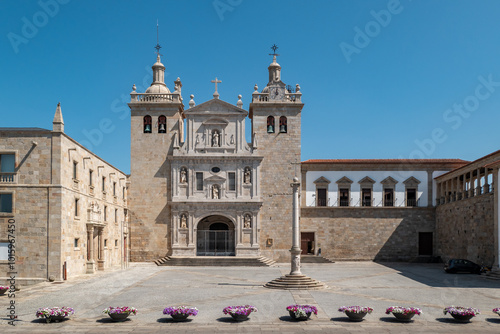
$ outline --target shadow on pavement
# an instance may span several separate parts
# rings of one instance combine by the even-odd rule
[[[222,323],[240,323],[245,322],[251,319],[249,318],[248,318],[242,321],[237,321],[235,320],[231,317],[221,317],[215,320]]]
[[[459,322],[455,320],[452,318],[436,318],[436,321],[443,323],[450,324],[470,324],[471,322],[472,321],[464,322]]]
[[[189,319],[189,318],[182,320],[174,320],[173,318],[163,317],[165,318],[161,318],[157,319],[157,322],[160,323],[182,323],[190,322],[194,319]]]
[[[464,273],[452,274],[446,273],[444,270],[444,264],[440,263],[417,263],[395,262],[381,262],[377,261],[378,264],[400,272],[398,274],[428,286],[435,287],[473,288],[496,288],[499,283],[483,279],[480,275]]]
[[[351,321],[350,321],[348,317],[335,317],[330,319],[331,321],[342,322],[353,322]],[[358,322],[359,324],[359,321]]]
[[[402,324],[409,323],[413,323],[414,321],[414,319],[412,319],[409,321],[403,321],[399,320],[394,317],[382,317],[378,319],[380,320],[380,321],[388,323],[398,323]]]
[[[41,324],[39,323],[46,324],[63,323],[69,320],[68,318],[66,319],[55,321],[47,322],[45,318],[39,318],[32,320],[31,323],[36,323]]]
[[[105,324],[114,323],[124,323],[132,321],[132,319],[128,318],[124,320],[120,321],[115,321],[110,318],[101,318],[95,321],[98,323],[107,323]]]
[[[500,324],[500,318],[487,318],[486,321],[491,323]]]

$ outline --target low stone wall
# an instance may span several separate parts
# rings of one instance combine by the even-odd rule
[[[315,207],[315,208],[301,208],[301,232],[315,232],[316,251],[320,247],[323,256],[333,260],[367,260],[390,261],[408,261],[418,256],[418,232],[434,232],[435,224],[435,208],[345,208]]]
[[[438,246],[437,253],[445,260],[452,258],[459,258],[468,259],[479,264],[490,265],[494,263],[495,256],[494,237],[494,196],[492,192],[478,196],[441,205],[436,208],[436,238]]]

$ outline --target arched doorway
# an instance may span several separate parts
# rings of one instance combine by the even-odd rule
[[[235,237],[234,224],[230,219],[223,216],[215,215],[203,218],[198,224],[197,231],[197,256],[235,256]]]

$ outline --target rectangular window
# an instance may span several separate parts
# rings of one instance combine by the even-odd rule
[[[392,189],[384,189],[384,206],[389,207],[395,206],[394,205],[394,190]]]
[[[0,173],[14,173],[15,171],[15,154],[0,154]]]
[[[79,246],[79,238],[75,238],[74,241],[74,248],[78,248]]]
[[[103,217],[104,221],[107,221],[107,206],[104,206],[103,213]]]
[[[115,247],[118,247],[118,241],[119,240],[115,239]]]
[[[363,188],[362,191],[362,206],[371,206],[372,202],[371,193],[371,189],[369,188]]]
[[[113,182],[113,196],[116,196],[116,182]]]
[[[125,199],[126,195],[125,197],[125,192],[126,188],[124,186],[122,189],[122,198]]]
[[[317,188],[317,206],[327,206],[327,189],[323,188],[319,188],[318,190]]]
[[[107,245],[107,239],[104,239],[104,246],[106,249]]]
[[[75,161],[73,161],[73,179],[77,179],[77,167],[78,163]]]
[[[118,220],[118,211],[119,210],[115,209],[114,214],[114,222],[116,223]]]
[[[78,217],[79,215],[79,209],[78,207],[79,203],[79,199],[75,199],[75,209],[74,214],[75,212],[75,217]]]
[[[89,185],[92,186],[93,186],[93,170],[89,170]]]
[[[236,185],[235,174],[234,172],[230,172],[228,173],[229,183],[229,191],[235,191],[236,189]]]
[[[416,189],[412,188],[408,188],[407,190],[406,188],[406,199],[407,205],[405,206],[411,206],[416,207],[417,205],[417,196]]]
[[[1,193],[3,194],[0,194],[0,212],[7,213],[12,213],[12,202],[13,202],[12,198],[12,194],[5,193]]]
[[[349,194],[349,189],[345,188],[341,188],[339,191],[339,206],[349,206],[350,201]]]
[[[202,191],[203,189],[203,173],[201,172],[196,172],[196,190],[198,191]]]
[[[105,192],[105,189],[106,177],[103,176],[102,179],[102,192]]]
[[[9,243],[7,242],[0,242],[0,261],[8,261],[9,256],[8,255],[8,247]]]

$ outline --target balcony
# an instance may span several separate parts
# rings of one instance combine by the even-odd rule
[[[8,183],[6,184],[13,183],[17,183],[17,174],[15,173],[0,173],[0,183]]]
[[[131,99],[130,103],[179,103],[183,101],[179,93],[162,94],[148,93],[131,93]]]

